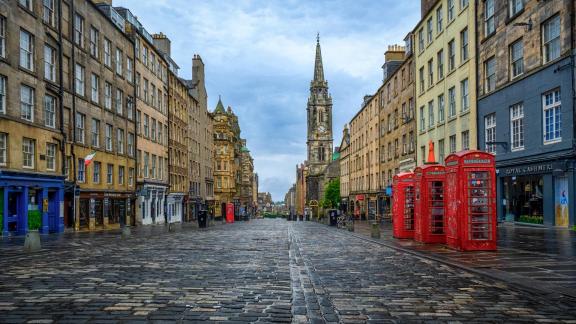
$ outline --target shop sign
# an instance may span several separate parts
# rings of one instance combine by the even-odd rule
[[[361,201],[365,200],[364,199],[364,195],[356,195],[356,200]]]
[[[511,176],[527,174],[534,174],[552,172],[553,170],[553,163],[547,163],[543,164],[532,165],[520,167],[511,167],[498,170],[500,175],[501,174],[504,176]]]

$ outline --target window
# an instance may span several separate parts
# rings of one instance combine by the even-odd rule
[[[163,171],[164,165],[164,161],[162,157],[158,157],[158,177],[156,177],[160,180],[163,180],[163,176],[164,172]]]
[[[448,0],[447,17],[447,18],[449,22],[453,20],[454,18],[454,1],[456,0]]]
[[[425,153],[426,149],[425,145],[424,145],[420,147],[420,152],[422,164],[424,164],[426,161],[426,155]]]
[[[101,162],[94,161],[96,162],[93,163],[93,183],[100,183],[101,169]]]
[[[146,67],[148,64],[148,50],[146,46],[143,46],[142,49],[142,62]]]
[[[104,39],[104,64],[109,67],[111,67],[111,51],[112,45],[110,40],[106,39]]]
[[[51,128],[55,128],[56,127],[55,123],[56,99],[55,97],[49,95],[45,95],[44,98],[44,125]]]
[[[561,103],[560,90],[558,89],[547,93],[543,95],[544,115],[544,144],[547,144],[556,142],[561,141]]]
[[[463,112],[468,110],[469,108],[469,84],[468,79],[465,79],[461,81],[461,111]]]
[[[163,138],[162,129],[163,127],[161,123],[159,121],[158,123],[158,138],[157,136],[158,143],[163,143]]]
[[[442,164],[445,158],[445,143],[444,139],[439,139],[438,144],[439,158],[439,162]]]
[[[485,125],[485,151],[488,152],[495,154],[496,152],[496,145],[494,144],[487,144],[496,141],[496,113],[492,113],[484,117]]]
[[[422,67],[419,69],[420,85],[420,93],[423,93],[425,88],[424,84],[424,67]]]
[[[23,138],[22,146],[23,158],[23,167],[26,168],[34,168],[35,152],[35,141],[32,139],[27,138]]]
[[[119,166],[118,169],[118,182],[120,185],[124,185],[125,173],[125,167],[123,166]]]
[[[407,138],[406,134],[403,134],[402,139],[402,153],[403,155],[407,154],[408,146],[407,142]]]
[[[454,117],[456,114],[456,104],[455,91],[455,87],[451,87],[448,91],[449,101],[449,108],[448,117]]]
[[[112,108],[112,86],[110,83],[106,82],[105,83],[105,100],[104,105],[106,109],[111,110]]]
[[[116,48],[116,72],[118,75],[122,75],[123,73],[123,51],[118,48]]]
[[[34,120],[34,100],[35,92],[33,88],[21,84],[20,98],[21,114],[21,118],[28,121],[33,122]]]
[[[456,151],[456,135],[451,135],[449,138],[450,153],[455,153]]]
[[[140,73],[136,72],[135,89],[136,87],[136,96],[139,98],[141,98],[141,91],[140,87],[141,83],[141,77]]]
[[[126,103],[127,111],[127,116],[129,120],[133,120],[134,116],[134,98],[130,96],[128,96],[127,99],[127,105]]]
[[[444,59],[443,50],[440,50],[437,54],[437,64],[438,76],[438,80],[441,80],[444,76]]]
[[[99,103],[99,78],[96,74],[92,74],[91,77],[91,98],[92,102],[97,103]]]
[[[424,43],[424,32],[422,28],[418,31],[418,36],[419,52],[423,52],[425,48]]]
[[[147,139],[149,136],[149,116],[146,114],[144,114],[144,135]]]
[[[112,164],[107,164],[107,184],[113,184],[114,169],[114,165]]]
[[[460,0],[460,8],[461,10],[468,6],[469,0]]]
[[[34,39],[32,35],[26,31],[20,29],[20,66],[28,70],[32,71],[34,68],[34,62],[33,58],[34,48]]]
[[[433,61],[431,58],[428,62],[428,86],[431,87],[433,86],[434,82],[434,72]]]
[[[141,112],[138,110],[137,109],[136,116],[136,133],[139,134],[141,133]]]
[[[453,38],[448,44],[448,71],[450,71],[454,70],[455,66],[455,42]]]
[[[112,151],[113,149],[112,140],[113,126],[109,124],[106,124],[105,133],[105,140],[106,150],[108,151]]]
[[[78,160],[77,182],[84,183],[85,181],[85,164],[84,159],[80,158]]]
[[[54,4],[54,0],[43,0],[43,21],[48,24],[48,25],[53,26],[55,25],[54,12],[55,7]]]
[[[91,128],[91,143],[92,147],[98,148],[100,145],[99,146],[100,126],[100,121],[96,119],[92,119]]]
[[[6,56],[6,19],[5,17],[0,15],[0,57],[5,58]]]
[[[496,70],[496,62],[495,57],[492,57],[487,60],[486,60],[484,64],[485,76],[485,84],[486,92],[489,92],[494,90],[496,86],[496,75],[495,77]]]
[[[149,82],[145,77],[144,79],[144,84],[143,95],[143,99],[146,103],[150,102],[148,100],[148,94]]]
[[[19,0],[19,4],[25,8],[30,11],[33,11],[33,0]]]
[[[432,17],[430,17],[427,21],[427,41],[429,45],[433,40],[433,24]]]
[[[509,49],[510,53],[510,68],[511,78],[514,78],[522,74],[523,74],[523,45],[522,38],[512,44]]]
[[[6,113],[6,77],[2,75],[0,75],[0,113]]]
[[[144,162],[143,166],[144,172],[144,178],[148,178],[149,172],[149,154],[148,152],[144,152]]]
[[[90,49],[90,53],[93,57],[98,58],[99,56],[99,32],[96,28],[92,27],[91,26],[90,33],[90,43],[89,45]]]
[[[129,186],[133,186],[134,182],[134,168],[129,168],[128,177],[128,184]]]
[[[85,74],[85,68],[77,63],[75,67],[75,91],[77,95],[84,96],[85,94],[85,78],[84,80]]]
[[[467,61],[469,53],[468,52],[468,31],[466,27],[465,29],[461,31],[460,35],[461,47],[461,62]]]
[[[428,128],[432,128],[434,125],[434,106],[433,101],[430,101],[428,104]]]
[[[152,154],[151,157],[151,178],[155,179],[156,177],[156,163],[157,159],[156,155]]]
[[[438,96],[438,123],[440,123],[444,122],[445,118],[445,101],[444,94],[442,94]]]
[[[469,150],[470,147],[469,142],[470,137],[469,136],[469,132],[467,129],[465,132],[464,130],[461,134],[462,150]]]
[[[556,15],[544,23],[542,29],[543,37],[543,47],[542,51],[544,55],[544,63],[554,60],[560,56],[560,16]]]
[[[50,46],[46,45],[44,47],[44,78],[51,81],[55,82],[56,80],[56,71],[55,66],[56,54],[56,50]]]
[[[425,131],[425,119],[424,110],[424,106],[421,106],[419,110],[420,110],[420,125],[419,129],[421,132]]]
[[[129,156],[133,157],[134,155],[134,145],[135,137],[133,133],[128,133],[127,150]]]
[[[153,118],[151,118],[151,140],[154,141],[156,140],[156,120]]]
[[[484,36],[487,37],[494,33],[495,31],[495,15],[494,0],[485,0],[484,3],[484,32],[485,32]]]
[[[509,0],[509,17],[513,17],[524,9],[524,0]]]
[[[157,107],[156,96],[156,89],[155,85],[151,83],[151,89],[150,94],[151,98],[150,103],[153,107]],[[320,114],[320,120],[322,123],[322,120],[323,114]]]
[[[46,169],[49,171],[55,171],[56,167],[56,144],[50,143],[46,143]]]
[[[75,44],[81,47],[83,47],[84,43],[83,41],[84,33],[84,18],[76,12],[74,19],[74,40]]]
[[[122,129],[117,129],[117,152],[120,154],[124,154],[124,140],[125,142],[124,135],[124,130]]]
[[[85,115],[80,113],[76,113],[75,127],[76,131],[76,142],[81,143],[83,144],[85,139]]]
[[[7,134],[5,133],[0,133],[0,165],[6,166],[5,165],[7,164]]]
[[[123,113],[123,91],[119,89],[117,89],[116,92],[116,98],[115,102],[116,106],[116,113],[122,115]]]
[[[436,11],[436,17],[437,33],[440,33],[443,29],[443,10],[442,6],[439,6]]]
[[[127,58],[126,63],[126,77],[129,82],[133,82],[133,61],[131,58]]]

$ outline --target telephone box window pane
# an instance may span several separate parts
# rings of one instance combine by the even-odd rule
[[[444,204],[443,181],[432,181],[429,183],[430,193],[430,234],[444,234]]]
[[[405,230],[414,230],[414,188],[413,186],[409,186],[405,188],[405,195],[404,222],[404,226]]]
[[[469,239],[472,240],[492,240],[492,231],[490,230],[492,227],[490,214],[493,212],[490,207],[490,202],[493,197],[490,197],[491,188],[490,185],[490,175],[488,171],[477,171],[468,173],[468,203],[469,207],[468,214],[470,218]]]

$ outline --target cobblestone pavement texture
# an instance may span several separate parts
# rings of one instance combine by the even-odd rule
[[[545,295],[513,286],[437,262],[389,248],[320,224],[309,222],[289,222],[282,220],[258,220],[214,227],[206,230],[183,229],[174,233],[164,232],[152,235],[136,231],[128,240],[108,235],[73,238],[40,254],[0,257],[0,322],[72,323],[146,322],[282,322],[309,323],[340,322],[344,323],[443,322],[557,322],[576,323],[576,300],[556,295]]]

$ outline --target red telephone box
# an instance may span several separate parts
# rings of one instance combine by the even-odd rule
[[[414,238],[414,206],[415,202],[414,197],[414,173],[410,172],[403,172],[394,176],[393,181],[393,195],[392,199],[393,225],[393,236],[396,238],[405,239]]]
[[[426,243],[445,243],[446,238],[445,233],[445,170],[444,166],[437,164],[430,164],[418,167],[414,170],[415,205],[415,224],[414,239],[419,242]]]
[[[232,203],[227,203],[226,206],[226,222],[229,223],[233,223],[234,221],[234,204]]]
[[[447,243],[449,247],[464,251],[483,250],[497,250],[497,234],[495,172],[495,160],[492,154],[475,150],[473,151],[462,151],[450,155],[445,159],[446,171],[446,182],[447,190],[446,194],[447,208]]]

